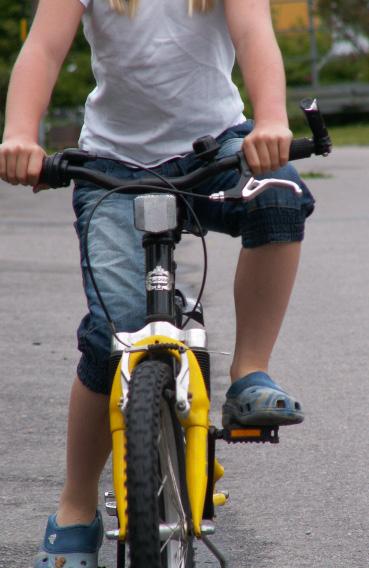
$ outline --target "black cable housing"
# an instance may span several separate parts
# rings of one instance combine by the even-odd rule
[[[118,337],[116,327],[107,307],[103,299],[94,275],[90,260],[88,248],[88,235],[92,219],[96,211],[103,201],[113,194],[118,193],[126,193],[126,189],[138,189],[137,185],[133,184],[128,186],[120,186],[106,192],[94,205],[87,219],[84,232],[82,236],[82,247],[86,260],[87,270],[99,302],[107,320],[113,335],[119,342],[126,346]],[[139,185],[140,193],[144,189],[148,191],[157,191],[167,193],[172,193],[182,200],[185,206],[189,211],[198,229],[202,244],[204,263],[202,282],[200,288],[193,310],[194,312],[199,305],[205,288],[207,275],[208,258],[206,244],[202,227],[200,222],[194,210],[185,198],[183,194],[194,196],[189,192],[183,192],[177,189],[161,175],[157,174],[162,180],[168,182],[168,188],[164,189],[156,186],[146,185]],[[190,319],[189,315],[182,326],[183,329]]]

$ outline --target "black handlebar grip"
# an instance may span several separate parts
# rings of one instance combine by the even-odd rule
[[[291,144],[289,158],[291,160],[296,160],[310,157],[315,151],[315,145],[313,140],[306,138],[302,138],[300,139],[294,139]]]
[[[45,184],[52,188],[56,188],[66,186],[69,184],[70,180],[66,175],[66,171],[68,166],[68,162],[64,158],[63,153],[60,152],[53,155],[45,157],[43,161],[43,166],[39,178],[39,184]]]
[[[46,156],[43,160],[42,168],[39,177],[38,184],[48,184],[48,160],[50,160],[50,158]]]
[[[300,104],[301,109],[303,110],[313,135],[314,144],[315,146],[314,153],[318,155],[327,154],[331,151],[331,141],[322,115],[319,109],[316,99],[312,99],[306,98],[301,101]]]
[[[308,98],[301,100],[300,105],[305,114],[306,117],[313,134],[314,138],[322,138],[327,136],[328,132],[322,115],[319,109],[316,99],[311,99]]]

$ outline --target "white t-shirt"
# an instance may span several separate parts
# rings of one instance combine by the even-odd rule
[[[187,12],[187,0],[140,0],[137,14],[132,18],[118,14],[110,8],[108,0],[80,0],[86,7],[83,19],[84,31],[92,52],[92,67],[97,86],[90,94],[86,103],[85,120],[80,139],[81,148],[109,157],[127,160],[134,164],[156,165],[171,158],[191,152],[193,139],[207,134],[218,135],[227,128],[244,121],[242,100],[231,78],[235,54],[226,24],[222,1],[218,0],[215,9],[209,13],[189,16]]]

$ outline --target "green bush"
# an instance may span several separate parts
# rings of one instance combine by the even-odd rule
[[[95,87],[94,79],[91,71],[90,56],[90,49],[80,28],[71,50],[63,66],[53,94],[50,106],[51,111],[59,107],[71,107],[83,105],[89,92]],[[11,71],[21,46],[19,24],[22,14],[18,3],[13,3],[9,8],[6,2],[6,18],[0,19],[0,134],[3,130],[4,116],[7,90]],[[0,0],[0,10],[5,1]]]
[[[286,71],[287,83],[289,87],[307,85],[311,83],[311,67],[310,40],[309,33],[282,34],[278,34],[278,41],[284,61]],[[331,46],[331,40],[329,35],[318,31],[316,38],[317,42],[318,57],[321,57],[327,53]]]
[[[20,30],[19,23],[21,16],[20,4],[15,2],[8,5],[3,6],[5,0],[0,0],[0,11],[1,15],[0,22],[0,118],[5,106],[7,89],[10,75],[10,72],[16,58],[17,54],[21,47]]]
[[[50,110],[60,107],[71,107],[83,105],[89,93],[95,85],[91,70],[90,57],[90,53],[85,51],[79,51],[74,48],[69,55],[63,66],[53,93]]]
[[[369,83],[369,55],[365,54],[358,54],[356,55],[351,55],[332,60],[324,66],[320,74],[320,80],[322,84],[330,84],[346,82],[358,82]]]

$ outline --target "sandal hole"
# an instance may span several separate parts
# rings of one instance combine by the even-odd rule
[[[276,402],[276,408],[286,408],[286,404],[284,399],[278,399]]]

